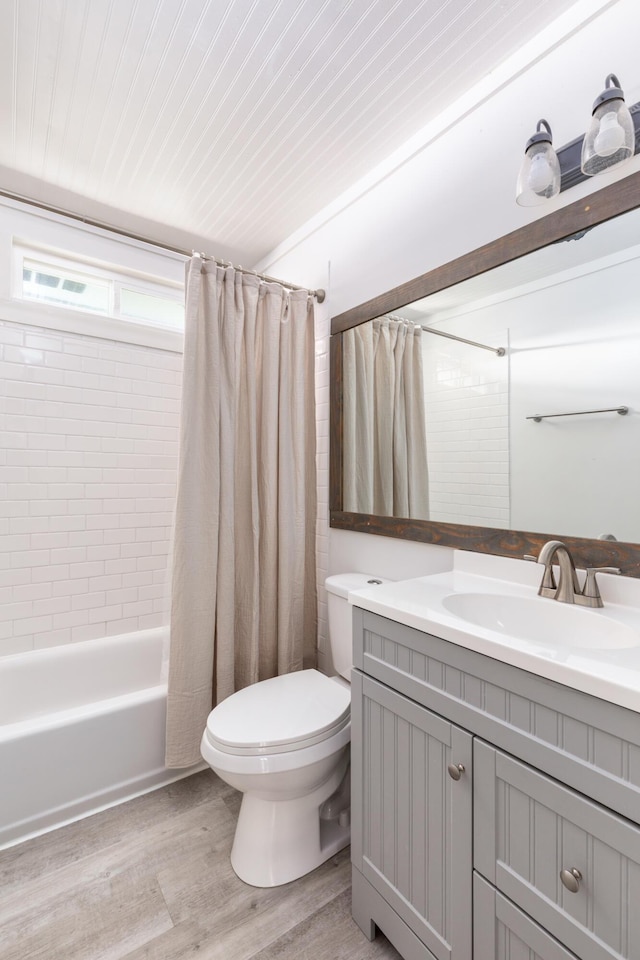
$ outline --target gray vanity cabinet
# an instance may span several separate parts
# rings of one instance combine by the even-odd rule
[[[368,612],[354,610],[354,669],[352,679],[352,820],[353,916],[368,937],[378,924],[406,960],[640,960],[640,715]]]
[[[360,873],[408,925],[437,960],[464,960],[471,955],[472,816],[471,772],[472,766],[472,735],[368,677],[357,674],[352,678],[352,741],[359,745],[354,758],[354,804],[359,812],[353,819],[352,858]],[[455,780],[447,773],[450,764],[459,779]]]

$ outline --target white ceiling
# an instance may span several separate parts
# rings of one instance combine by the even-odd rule
[[[205,251],[250,265],[255,262],[393,152],[404,142],[573,4],[574,0],[141,0],[0,0],[0,190],[17,192],[128,228],[146,220],[147,234],[163,241],[206,243]]]

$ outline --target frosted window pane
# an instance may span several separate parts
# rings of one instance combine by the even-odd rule
[[[122,287],[120,293],[120,312],[122,316],[173,328],[180,329],[184,326],[184,307],[181,301],[166,298]]]

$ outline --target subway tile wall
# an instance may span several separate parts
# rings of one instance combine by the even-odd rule
[[[430,337],[423,339],[423,368],[427,417],[426,425],[429,474],[430,517],[435,521],[507,528],[510,524],[509,449],[509,362],[507,357],[500,357],[471,346]],[[506,332],[495,341],[506,341]]]
[[[168,621],[167,564],[176,482],[182,355],[168,351],[57,332],[0,321],[0,654],[156,627]]]

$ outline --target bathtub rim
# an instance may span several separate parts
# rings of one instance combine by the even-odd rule
[[[61,729],[85,718],[104,716],[126,707],[149,703],[156,699],[167,699],[167,684],[157,684],[157,685],[114,697],[106,698],[83,705],[34,716],[27,720],[22,720],[0,725],[0,744],[24,738],[43,730]]]
[[[12,654],[0,655],[0,692],[7,687],[8,701],[0,711],[0,732],[13,724],[33,721],[115,699],[166,684],[168,668],[167,658],[169,627],[165,625],[126,633],[48,646]],[[60,679],[61,692],[46,697],[47,706],[32,713],[23,709],[24,700],[16,700],[16,683],[18,691],[23,687],[38,690],[51,685],[51,677]],[[115,682],[109,664],[131,654],[129,680],[122,686]],[[82,683],[82,676],[88,677],[88,689],[79,694],[80,687],[66,685],[66,680],[60,673],[72,675],[75,667]],[[103,667],[108,678],[105,682],[92,676],[91,672]],[[70,703],[66,702],[65,694],[70,691]],[[12,674],[17,675],[11,690]],[[128,675],[125,665],[122,679]]]
[[[74,655],[89,656],[91,651],[110,646],[123,646],[138,641],[142,642],[155,639],[160,640],[164,643],[168,638],[170,629],[168,625],[153,627],[147,627],[139,630],[82,640],[78,640],[38,647],[28,650],[4,654],[0,654],[0,672],[5,664],[12,666],[26,664],[34,657],[44,660],[56,657],[70,657]]]

